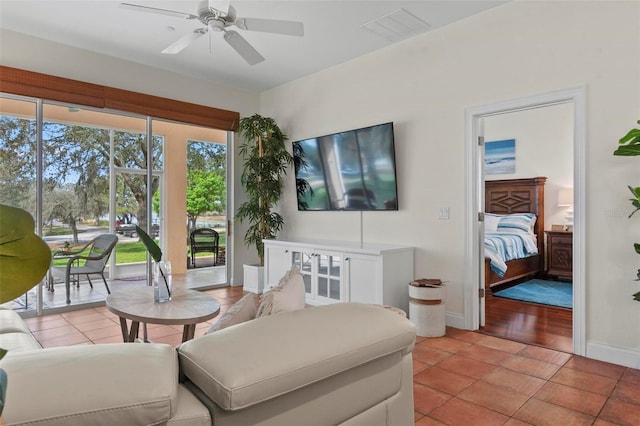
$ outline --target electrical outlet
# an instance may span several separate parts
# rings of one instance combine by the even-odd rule
[[[448,220],[449,218],[449,208],[447,207],[440,207],[438,213],[438,219],[443,220]]]

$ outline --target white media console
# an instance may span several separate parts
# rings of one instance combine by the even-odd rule
[[[312,305],[343,302],[355,302],[390,305],[401,309],[408,313],[409,302],[408,285],[413,280],[414,250],[410,247],[381,244],[361,244],[353,242],[293,240],[289,241],[271,240],[264,240],[265,252],[265,289],[277,285],[279,281],[292,266],[298,266],[304,278],[307,303]]]

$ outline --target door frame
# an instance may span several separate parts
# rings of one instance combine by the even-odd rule
[[[574,221],[573,244],[573,354],[586,355],[585,329],[586,323],[585,306],[585,203],[586,97],[586,85],[510,100],[467,108],[465,114],[465,261],[467,267],[465,271],[464,298],[464,325],[466,329],[479,330],[481,305],[484,306],[484,298],[479,297],[479,288],[483,288],[484,277],[482,249],[480,238],[481,229],[477,214],[483,211],[482,194],[484,186],[480,161],[482,153],[477,141],[482,132],[481,123],[484,117],[569,102],[573,102],[574,110],[573,118],[574,134],[573,148],[574,158]]]

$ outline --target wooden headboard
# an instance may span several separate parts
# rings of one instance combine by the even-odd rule
[[[547,179],[545,176],[525,179],[497,180],[485,181],[485,212],[499,214],[526,213],[533,213],[537,215],[537,218],[534,231],[537,236],[538,253],[544,253],[544,186]]]

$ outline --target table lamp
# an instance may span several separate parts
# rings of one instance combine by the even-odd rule
[[[558,193],[558,197],[557,204],[558,207],[568,207],[565,217],[566,222],[565,226],[565,230],[571,230],[573,226],[573,188],[561,188]]]

